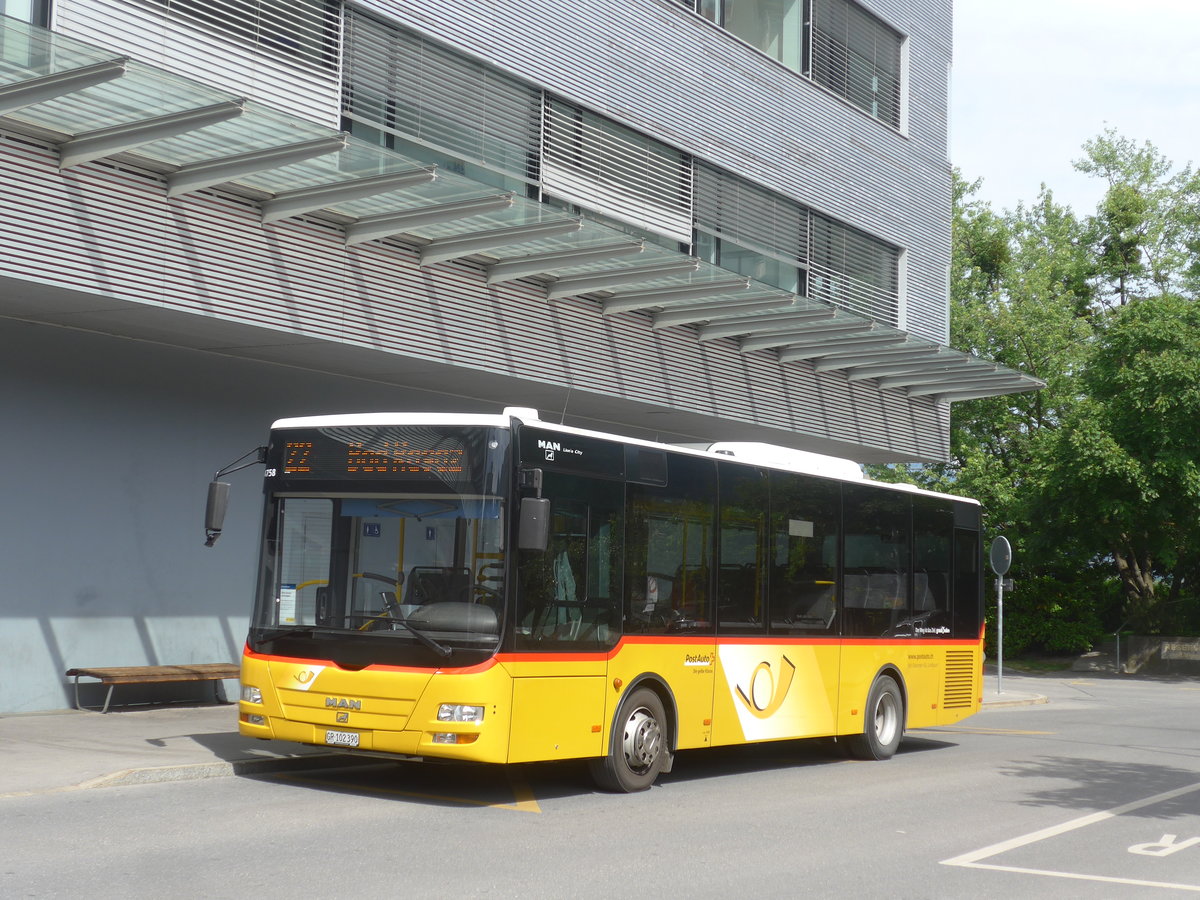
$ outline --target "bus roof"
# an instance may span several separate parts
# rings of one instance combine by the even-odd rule
[[[509,428],[514,418],[524,423],[567,434],[610,440],[646,447],[711,457],[848,482],[868,483],[882,488],[979,504],[971,498],[926,490],[911,484],[882,482],[866,478],[857,462],[850,460],[759,442],[717,442],[705,444],[669,444],[542,421],[536,408],[506,407],[501,414],[415,413],[361,413],[297,417],[275,420],[272,429],[401,425],[440,425]]]

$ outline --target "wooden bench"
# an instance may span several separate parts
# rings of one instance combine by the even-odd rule
[[[240,665],[227,663],[207,663],[201,664],[144,666],[93,668],[72,668],[66,672],[66,676],[74,678],[75,690],[75,704],[77,709],[86,709],[79,702],[79,677],[90,677],[109,687],[101,713],[107,713],[115,685],[120,684],[142,684],[176,682],[209,681],[214,682],[229,679],[238,679],[240,675]],[[214,693],[218,690],[214,683]]]

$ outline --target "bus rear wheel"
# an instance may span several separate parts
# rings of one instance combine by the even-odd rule
[[[628,695],[622,702],[615,719],[608,752],[604,757],[589,760],[589,770],[596,784],[603,789],[616,792],[633,792],[648,789],[663,769],[668,754],[666,716],[662,702],[655,692],[647,688],[639,688]]]
[[[885,760],[891,758],[898,748],[903,732],[903,702],[897,682],[889,675],[880,675],[871,687],[864,712],[864,726],[863,733],[852,737],[849,743],[851,754],[858,759],[869,760]]]

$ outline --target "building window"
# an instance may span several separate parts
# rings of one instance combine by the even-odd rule
[[[537,177],[536,156],[540,131],[542,92],[492,68],[445,49],[409,31],[390,26],[352,10],[347,10],[343,97],[343,112],[355,134],[428,162],[446,165],[448,155],[470,167],[478,167],[511,179],[534,181]],[[448,168],[475,177],[464,168],[450,164]],[[477,178],[492,183],[493,177]]]
[[[0,15],[9,17],[38,26],[49,27],[50,0],[0,0]]]
[[[804,206],[705,163],[698,163],[696,168],[695,237],[695,254],[705,260],[788,291],[805,294],[806,269],[808,258],[809,210]]]
[[[874,16],[848,0],[809,0],[810,39],[804,70],[812,79],[865,111],[895,127],[900,125],[901,90],[902,36]]]
[[[723,0],[721,13],[724,27],[735,35],[793,70],[801,71],[804,41],[803,0]]]
[[[692,253],[703,260],[768,285],[837,306],[893,326],[899,326],[899,250],[866,233],[604,117],[563,100],[410,32],[348,9],[342,109],[349,131],[410,157],[504,190],[511,190],[669,248]]]
[[[903,36],[851,0],[680,0],[681,4],[722,27],[775,60],[808,77],[869,114],[897,128],[901,122],[901,79]]]
[[[764,282],[894,326],[899,326],[899,250],[868,234],[706,163],[696,164],[695,253],[705,260]]]
[[[812,218],[808,295],[812,298],[896,327],[900,325],[899,294],[899,259],[900,251],[859,230],[814,211]]]
[[[574,105],[548,97],[542,135],[541,178],[544,192],[641,228],[645,228],[683,242],[690,241],[692,228],[692,164],[688,155]]]
[[[185,23],[201,25],[205,31],[214,31],[248,44],[261,51],[301,64],[336,69],[338,61],[339,19],[338,4],[332,0],[223,0],[219,4],[207,0],[138,0],[144,5],[162,10],[169,17]]]

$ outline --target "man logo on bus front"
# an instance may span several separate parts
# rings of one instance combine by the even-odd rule
[[[767,719],[780,709],[786,697],[795,673],[795,665],[785,656],[781,656],[778,682],[777,684],[769,662],[763,661],[756,666],[749,679],[748,690],[738,685],[735,692],[751,714],[760,719]]]

